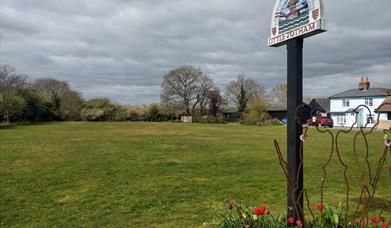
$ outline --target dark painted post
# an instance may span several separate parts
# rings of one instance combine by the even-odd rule
[[[302,103],[303,91],[302,93],[303,75],[303,38],[300,37],[287,41],[287,62],[288,68],[287,79],[287,117],[288,121],[287,128],[287,149],[288,173],[293,183],[299,182],[299,186],[295,192],[288,183],[288,216],[292,216],[296,218],[300,218],[302,220],[303,216],[301,210],[298,214],[293,210],[294,206],[293,202],[298,201],[299,205],[303,208],[303,197],[299,197],[303,187],[303,166],[299,167],[300,163],[300,136],[302,133],[302,126],[295,118],[295,114],[296,108]]]

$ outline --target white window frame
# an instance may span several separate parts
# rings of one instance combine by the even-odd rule
[[[365,98],[365,105],[369,107],[372,107],[373,105],[373,98]]]
[[[366,116],[367,123],[370,124],[374,124],[375,122],[375,118],[374,120],[375,116],[373,114],[369,115],[368,113]]]
[[[346,115],[337,115],[337,123],[344,124],[346,124]]]
[[[342,99],[342,107],[349,107],[350,105],[350,100],[348,99]]]

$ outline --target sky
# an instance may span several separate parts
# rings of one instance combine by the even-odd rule
[[[266,41],[270,34],[270,22],[275,0],[65,0],[61,1],[45,0],[0,0],[0,63],[15,66],[18,73],[29,75],[30,80],[49,77],[69,82],[73,89],[82,92],[84,99],[107,97],[118,103],[134,105],[159,102],[163,76],[171,70],[183,65],[189,65],[199,68],[213,79],[221,90],[241,72],[257,81],[270,91],[275,85],[286,82],[286,47],[275,48],[267,47]],[[362,0],[324,0],[328,32],[304,39],[304,95],[312,97],[330,96],[348,89],[357,88],[360,77],[365,75],[369,78],[372,87],[382,87],[391,88],[391,0],[366,1]]]

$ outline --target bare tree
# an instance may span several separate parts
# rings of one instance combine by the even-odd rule
[[[44,95],[47,101],[52,102],[54,110],[53,110],[57,117],[57,118],[61,118],[63,116],[60,110],[63,100],[64,94],[65,94],[71,90],[67,82],[54,79],[50,78],[43,78],[41,79],[37,79],[33,85],[32,86],[35,91],[40,93]]]
[[[26,76],[22,75],[16,74],[15,68],[9,65],[1,65],[0,68],[0,92],[9,92],[13,91],[14,92],[23,88],[27,85],[26,80]]]
[[[267,104],[267,98],[265,88],[254,80],[250,78],[247,78],[245,74],[240,74],[236,80],[230,82],[230,83],[226,88],[226,95],[229,100],[229,102],[234,104],[238,108],[238,112],[239,112],[241,116],[246,109],[248,103],[254,101],[252,100],[260,99],[264,100]]]
[[[219,112],[220,107],[224,104],[224,101],[220,91],[218,88],[214,88],[216,89],[209,91],[208,97],[209,99],[209,114],[215,117],[216,117],[218,112]]]
[[[206,114],[209,97],[210,92],[214,89],[215,86],[213,81],[209,76],[205,75],[201,77],[200,82],[198,94],[199,103],[200,111],[201,115],[202,115]]]
[[[58,98],[62,97],[64,93],[70,91],[70,88],[67,82],[54,79],[50,78],[44,78],[40,79],[37,79],[33,85],[34,90],[41,93],[46,95],[47,97],[51,99]]]
[[[287,103],[287,84],[278,84],[280,85],[276,85],[272,90],[272,92],[271,96],[273,100],[273,104],[274,103],[278,105],[284,107],[286,107]]]
[[[210,90],[214,88],[214,81],[207,76],[203,74],[200,70],[195,68],[191,66],[182,66],[171,71],[167,74],[164,77],[162,85],[161,102],[167,107],[174,107],[183,111],[188,115],[194,115],[196,108],[199,107],[202,115],[205,112],[208,99],[208,94]]]

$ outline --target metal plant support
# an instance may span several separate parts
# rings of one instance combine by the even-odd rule
[[[372,128],[367,128],[369,122],[363,126],[357,126],[357,116],[355,123],[348,128],[333,130],[326,129],[316,126],[316,132],[322,134],[328,134],[330,138],[330,151],[327,159],[321,167],[323,173],[320,185],[320,202],[323,206],[325,191],[325,182],[328,174],[327,169],[333,156],[337,156],[339,164],[343,169],[344,184],[346,185],[346,202],[344,210],[345,222],[344,227],[349,227],[348,221],[352,221],[351,227],[355,226],[354,222],[358,222],[361,227],[368,227],[368,221],[369,205],[374,199],[382,170],[388,155],[391,155],[390,142],[387,135],[391,132],[391,128],[381,130],[384,134],[384,150],[379,154],[379,158],[375,167],[371,167],[369,156],[368,136],[375,131],[379,123],[380,114],[378,114],[376,122]],[[349,168],[347,163],[341,156],[342,152],[339,145],[339,141],[342,134],[353,133],[353,155],[354,163],[360,170],[360,200],[357,207],[350,209],[349,201],[351,194],[351,184],[347,175],[347,172]],[[288,162],[284,159],[282,151],[278,142],[274,140],[275,147],[281,167],[287,180],[287,184],[289,189],[288,194],[288,199],[299,199],[304,198],[306,204],[304,207],[299,200],[292,202],[288,205],[293,205],[293,208],[289,208],[297,215],[302,215],[305,207],[308,211],[313,220],[316,220],[310,205],[307,189],[303,188],[299,193],[299,197],[289,196],[289,194],[297,194],[297,190],[300,189],[299,177],[293,178],[297,181],[292,180],[289,174],[289,167]],[[296,109],[295,119],[303,129],[303,133],[300,137],[300,162],[297,172],[298,176],[303,168],[303,149],[306,137],[310,137],[307,133],[310,128],[300,121],[300,111],[304,109],[311,110],[311,114],[315,113],[307,104],[301,104]],[[359,157],[357,151],[358,136],[362,136],[364,143],[364,163],[366,170],[359,161]],[[357,114],[361,108],[365,108],[372,114],[370,109],[364,105],[360,105],[352,111]],[[385,208],[385,202],[383,201],[379,217]],[[303,216],[304,226],[309,227],[305,220],[305,216]],[[391,103],[383,103],[380,108],[386,105],[391,105]],[[323,221],[323,208],[321,211]],[[369,179],[369,185],[365,180]]]

